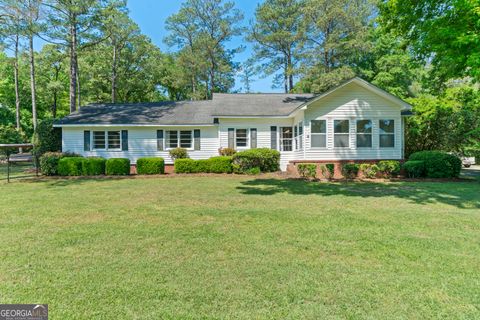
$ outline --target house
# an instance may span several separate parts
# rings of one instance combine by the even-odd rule
[[[164,157],[168,171],[174,163],[169,156],[169,150],[178,147],[186,148],[192,159],[206,159],[218,155],[219,149],[228,147],[240,150],[265,147],[279,150],[281,154],[281,169],[286,170],[288,166],[300,162],[332,162],[392,159],[403,160],[404,144],[404,117],[411,114],[411,105],[362,79],[356,77],[320,95],[302,94],[228,94],[214,93],[212,100],[194,101],[116,104],[94,104],[86,106],[55,123],[56,127],[62,127],[62,150],[73,152],[86,156],[117,157],[128,157],[134,165],[140,157]]]

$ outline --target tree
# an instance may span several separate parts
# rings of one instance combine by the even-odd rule
[[[448,79],[463,77],[469,75],[480,81],[480,33],[478,32],[480,17],[478,1],[452,0],[426,0],[422,1],[410,0],[401,0],[393,1],[383,0],[380,5],[381,21],[382,25],[400,35],[404,35],[420,59],[428,59],[434,67],[434,71],[440,82],[444,82]]]
[[[233,85],[233,73],[235,65],[232,61],[232,55],[241,48],[226,50],[225,43],[235,36],[240,35],[242,29],[238,23],[243,19],[243,15],[239,10],[234,8],[234,3],[221,0],[187,0],[178,13],[171,16],[166,20],[167,28],[171,33],[165,40],[169,45],[178,47],[183,53],[184,61],[192,65],[191,81],[193,93],[202,74],[206,74],[205,86],[207,91],[206,96],[210,98],[213,92],[229,90]],[[195,63],[193,59],[198,59],[202,63]],[[200,71],[198,65],[202,67]]]
[[[251,91],[251,84],[254,80],[253,78],[256,73],[253,62],[252,60],[247,60],[246,62],[242,64],[239,70],[239,74],[238,75],[241,82],[244,85],[244,89],[246,93],[250,93]]]
[[[283,83],[284,90],[286,93],[292,90],[294,86],[294,74],[299,57],[296,51],[303,39],[303,34],[301,28],[301,21],[300,2],[296,0],[268,0],[257,7],[255,14],[255,21],[251,28],[248,39],[254,43],[254,58],[263,61],[261,69],[265,75],[270,75],[276,73],[281,69],[281,74],[276,77],[275,84]]]
[[[0,124],[0,144],[16,144],[23,143],[24,141],[24,136],[16,129],[12,126],[1,126]],[[4,154],[8,157],[17,150],[19,149],[17,148],[12,148],[8,147],[10,148],[0,148],[0,154]]]

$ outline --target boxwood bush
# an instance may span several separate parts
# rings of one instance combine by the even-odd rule
[[[372,179],[376,177],[376,176],[379,171],[379,167],[375,164],[363,163],[361,164],[360,165],[360,170],[365,177],[368,178]]]
[[[280,170],[280,153],[279,151],[266,148],[260,148],[256,149],[251,149],[243,151],[237,152],[233,157],[233,161],[234,171],[238,173],[246,173],[249,169],[257,167],[259,168],[261,172],[274,172]]]
[[[379,161],[377,165],[380,172],[381,172],[383,176],[388,178],[389,177],[396,176],[400,173],[401,167],[401,165],[399,161],[395,160],[382,160],[384,161]]]
[[[425,169],[424,175],[429,178],[447,178],[458,177],[460,173],[462,164],[461,160],[457,156],[449,154],[439,151],[421,151],[412,154],[409,158],[409,161],[424,161]]]
[[[317,167],[316,164],[310,163],[299,163],[297,166],[297,170],[300,176],[304,178],[308,178],[315,179],[316,177],[316,171]]]
[[[106,161],[106,169],[105,171],[107,175],[129,175],[130,171],[130,160],[127,158],[111,158]]]
[[[82,157],[79,155],[74,153],[66,152],[65,153],[59,152],[46,152],[40,157],[39,162],[40,166],[40,170],[43,175],[51,176],[58,175],[58,168],[59,160],[66,157]]]
[[[224,156],[217,156],[209,159],[203,160],[183,159],[179,159],[175,160],[174,168],[176,173],[232,173],[232,157]]]
[[[356,177],[357,177],[359,170],[359,164],[351,163],[344,163],[342,167],[342,174],[345,178],[349,179],[353,179]]]
[[[158,158],[152,157],[150,158],[139,158],[136,163],[137,174],[147,174],[145,175],[154,174],[163,174],[165,169],[164,159],[159,157]]]
[[[86,158],[84,162],[82,164],[82,174],[88,176],[92,176],[103,175],[105,174],[106,160],[106,159],[99,157],[89,157],[91,158]]]
[[[59,160],[58,165],[58,174],[62,176],[81,176],[83,173],[83,164],[86,160],[85,158],[79,157],[64,157]]]
[[[425,162],[420,160],[409,160],[404,163],[403,167],[407,176],[411,178],[415,178],[424,177],[425,175]]]

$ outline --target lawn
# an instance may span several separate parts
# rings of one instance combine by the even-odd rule
[[[122,179],[22,180],[8,184],[0,181],[0,303],[48,303],[51,319],[166,319],[235,318],[239,319],[428,318],[480,318],[480,182],[323,183],[281,179],[267,176],[178,176],[174,177]]]

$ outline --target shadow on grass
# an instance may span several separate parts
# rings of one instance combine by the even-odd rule
[[[264,179],[260,178],[241,182],[241,186],[237,187],[241,193],[249,195],[261,195],[268,196],[283,193],[302,195],[335,196],[340,195],[352,197],[372,198],[393,197],[404,199],[417,204],[425,204],[442,203],[452,205],[462,209],[480,208],[480,184],[472,182],[395,182],[389,183],[367,182],[340,182],[336,183],[318,182],[308,182],[301,179]]]

